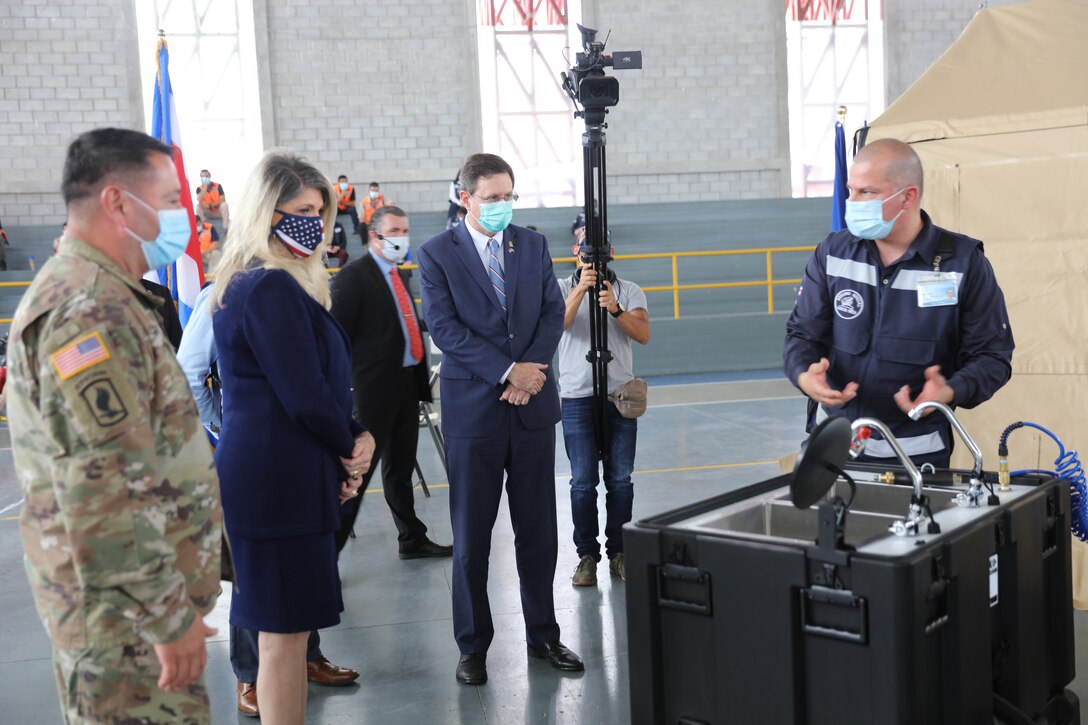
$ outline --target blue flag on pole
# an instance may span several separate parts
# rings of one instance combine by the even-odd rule
[[[848,195],[847,182],[846,145],[843,126],[841,122],[836,122],[835,129],[835,174],[833,192],[833,204],[831,218],[831,231],[835,232],[845,228],[845,203]]]
[[[151,135],[172,148],[172,155],[181,187],[181,203],[189,212],[191,235],[185,252],[173,265],[158,271],[160,283],[169,288],[178,308],[179,317],[183,327],[187,324],[204,280],[202,259],[195,224],[194,207],[189,184],[185,174],[177,116],[168,70],[169,56],[166,41],[160,37],[156,51],[157,80],[153,94],[152,128]]]

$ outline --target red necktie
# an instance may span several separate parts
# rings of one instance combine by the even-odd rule
[[[414,315],[413,304],[396,268],[391,268],[390,273],[395,294],[400,311],[405,320],[410,344],[410,352],[414,360],[423,361],[423,343],[420,331]]]

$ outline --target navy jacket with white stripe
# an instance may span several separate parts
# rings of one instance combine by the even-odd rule
[[[822,357],[829,358],[828,384],[840,390],[851,381],[859,383],[858,397],[840,408],[824,410],[823,415],[872,416],[886,423],[911,456],[950,450],[950,427],[942,415],[930,415],[915,423],[900,410],[892,397],[904,384],[910,384],[913,398],[921,392],[926,367],[937,364],[955,392],[953,406],[973,407],[987,400],[1010,379],[1014,344],[1004,298],[980,241],[939,228],[922,212],[923,228],[902,258],[885,268],[874,242],[853,236],[847,229],[830,234],[816,249],[807,266],[803,283],[788,323],[783,367],[791,382]],[[916,283],[934,270],[934,258],[940,255],[940,271],[959,274],[958,305],[920,308]],[[883,441],[872,441],[866,448],[867,458],[893,455]]]

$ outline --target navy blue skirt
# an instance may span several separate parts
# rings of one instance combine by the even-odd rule
[[[333,532],[320,534],[276,539],[257,539],[229,535],[235,573],[235,580],[231,602],[230,623],[242,628],[275,633],[295,633],[336,626],[340,621],[340,613],[344,610]]]

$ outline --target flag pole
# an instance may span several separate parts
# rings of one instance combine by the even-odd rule
[[[838,231],[846,227],[845,220],[845,208],[848,195],[847,182],[847,165],[845,135],[845,121],[847,110],[846,105],[840,105],[836,108],[838,119],[834,127],[834,159],[835,171],[832,189],[832,199],[831,232]]]

